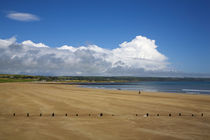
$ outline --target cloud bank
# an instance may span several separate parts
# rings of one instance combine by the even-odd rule
[[[110,50],[102,48],[96,45],[92,45],[76,47],[66,45],[56,48],[52,48],[42,43],[35,43],[30,40],[24,41],[21,43],[16,42],[16,38],[13,37],[9,39],[0,39],[0,73],[28,74],[43,75],[90,75],[117,76],[121,75],[134,76],[148,76],[149,74],[169,72],[169,63],[166,56],[162,54],[157,50],[157,46],[154,41],[142,36],[137,36],[129,42],[123,42],[115,49]]]
[[[7,17],[10,19],[20,21],[37,21],[41,19],[37,16],[29,13],[12,12],[11,11],[8,15],[7,13]]]

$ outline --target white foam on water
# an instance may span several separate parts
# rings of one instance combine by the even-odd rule
[[[205,90],[193,89],[182,89],[182,91],[189,92],[210,92],[210,90]]]

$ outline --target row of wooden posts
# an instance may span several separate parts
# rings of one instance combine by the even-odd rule
[[[28,113],[26,113],[26,116],[29,117],[31,115]],[[52,113],[51,116],[54,117],[55,115],[55,113]],[[100,113],[99,116],[102,117],[103,115],[103,113]],[[39,115],[40,117],[44,115],[42,114],[41,112]],[[13,113],[13,116],[16,116],[16,113]],[[79,114],[75,114],[75,116],[79,116]],[[67,112],[65,115],[66,116],[68,116]],[[90,116],[91,116],[91,114],[87,114]],[[112,116],[114,116],[113,113]]]
[[[147,113],[143,115],[146,117],[153,116],[148,114],[150,113]],[[98,114],[100,117],[105,116],[103,115],[105,114],[102,113]],[[179,112],[178,116],[182,116],[184,114],[180,113]],[[26,113],[26,116],[28,117],[31,115],[28,113]],[[40,117],[44,115],[42,113],[41,112],[39,115]],[[55,115],[55,113],[52,113],[51,116],[54,117]],[[173,115],[170,113],[167,115],[170,117]],[[205,115],[202,113],[199,115],[202,117]],[[135,114],[135,116],[140,116],[140,114]],[[160,114],[156,114],[156,116],[162,116]],[[13,113],[13,116],[16,116],[16,113]],[[191,114],[192,117],[196,115],[195,114]],[[75,114],[75,116],[79,116],[79,114]],[[65,115],[66,116],[68,116],[67,112]],[[91,114],[88,114],[88,116],[91,116]],[[115,116],[113,113],[111,116]]]

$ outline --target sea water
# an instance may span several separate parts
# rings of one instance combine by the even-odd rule
[[[92,84],[86,85],[82,85],[83,87],[98,88],[112,89],[125,90],[133,90],[153,92],[165,92],[178,93],[182,93],[201,94],[210,94],[210,81],[147,81],[145,82],[136,82],[118,83],[114,83],[112,84],[108,83]]]

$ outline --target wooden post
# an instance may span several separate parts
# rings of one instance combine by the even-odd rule
[[[27,113],[27,117],[29,117],[29,113]]]

